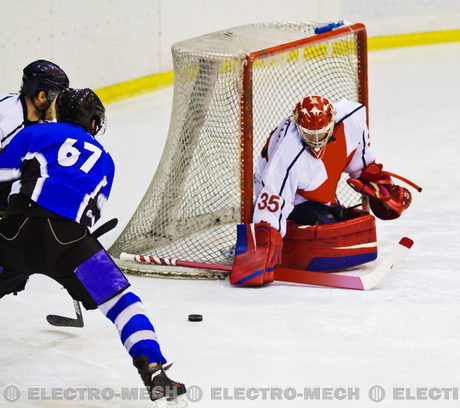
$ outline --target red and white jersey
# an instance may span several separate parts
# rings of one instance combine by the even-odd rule
[[[370,146],[369,135],[366,123],[366,107],[358,103],[343,99],[333,104],[336,110],[336,122],[333,134],[325,149],[324,155],[318,159],[313,156],[303,142],[291,115],[282,122],[271,134],[259,157],[254,177],[254,188],[257,199],[254,205],[253,223],[265,221],[285,235],[287,217],[296,205],[309,200],[331,205],[337,204],[336,195],[336,189],[342,173],[346,172],[352,177],[358,177],[364,167],[376,160]]]

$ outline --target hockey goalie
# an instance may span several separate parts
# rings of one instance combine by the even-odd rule
[[[394,183],[391,177],[376,160],[371,147],[366,121],[366,109],[364,105],[344,99],[333,103],[323,96],[307,96],[295,106],[293,113],[279,124],[270,135],[259,157],[254,177],[255,200],[252,224],[237,225],[237,243],[230,281],[234,285],[261,285],[274,281],[275,269],[280,265],[295,269],[327,272],[340,270],[374,260],[377,256],[377,248],[374,216],[360,209],[342,207],[336,197],[337,186],[343,171],[349,175],[348,184],[355,190],[368,198],[370,208],[376,217],[386,220],[398,218],[411,202],[411,193],[405,188]]]

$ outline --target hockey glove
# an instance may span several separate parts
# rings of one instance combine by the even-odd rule
[[[369,204],[372,211],[378,218],[385,220],[395,219],[399,217],[403,211],[409,207],[412,199],[410,191],[403,187],[394,184],[390,176],[386,174],[382,171],[383,165],[381,164],[372,163],[364,168],[359,178],[350,178],[346,181],[354,190],[363,194],[369,197]]]
[[[280,264],[281,260],[282,238],[280,232],[273,228],[267,223],[262,222],[255,224],[243,224],[237,225],[237,241],[234,261],[229,282],[233,285],[261,285],[274,281],[274,269]]]

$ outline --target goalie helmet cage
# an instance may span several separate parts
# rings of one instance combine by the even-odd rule
[[[138,264],[117,259],[122,252],[218,264],[232,264],[231,250],[236,240],[236,224],[251,222],[253,201],[253,172],[256,159],[273,128],[284,118],[290,114],[296,103],[308,94],[319,94],[335,101],[344,97],[367,105],[367,43],[365,27],[361,24],[348,25],[316,36],[314,29],[321,23],[262,23],[237,27],[205,35],[175,44],[172,48],[174,68],[174,97],[168,137],[162,157],[153,179],[140,204],[126,227],[110,249],[111,254],[120,268],[125,272],[144,275],[183,278],[222,278],[222,273],[186,268]],[[360,204],[361,196],[352,191],[342,179],[338,189],[338,199],[344,206]]]

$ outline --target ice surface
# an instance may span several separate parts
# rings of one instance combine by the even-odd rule
[[[377,224],[381,257],[405,234],[416,243],[395,272],[372,291],[362,292],[279,283],[258,289],[234,288],[224,281],[178,281],[131,277],[133,289],[142,298],[158,332],[165,356],[176,362],[170,375],[188,384],[200,386],[205,394],[199,403],[189,402],[189,407],[441,407],[459,406],[458,400],[392,401],[392,387],[460,387],[460,291],[459,287],[460,261],[460,166],[457,150],[460,146],[458,124],[460,85],[460,43],[372,52],[369,56],[371,133],[378,160],[389,170],[413,180],[424,188],[422,195],[415,192],[412,206],[400,220]],[[49,326],[44,317],[49,313],[73,316],[72,301],[56,283],[44,277],[33,276],[25,293],[0,299],[0,407],[154,407],[149,401],[93,400],[88,398],[63,401],[27,398],[27,388],[44,387],[49,396],[53,387],[111,387],[118,393],[122,387],[140,387],[140,381],[111,323],[97,311],[84,312],[85,328],[60,329]],[[117,165],[116,182],[104,218],[119,217],[120,225],[102,241],[108,246],[127,222],[145,190],[159,160],[169,124],[172,89],[108,106],[109,128],[102,141],[113,155]],[[234,387],[295,387],[300,394],[305,387],[360,387],[359,400],[338,400],[306,401],[300,397],[293,400],[259,399],[231,400],[211,399],[211,387],[229,388],[228,395],[235,397]],[[369,401],[368,388],[375,384],[383,385],[388,393],[382,403]],[[8,384],[16,384],[23,392],[17,403],[5,402],[3,391]],[[203,313],[203,323],[187,322],[189,313]]]

